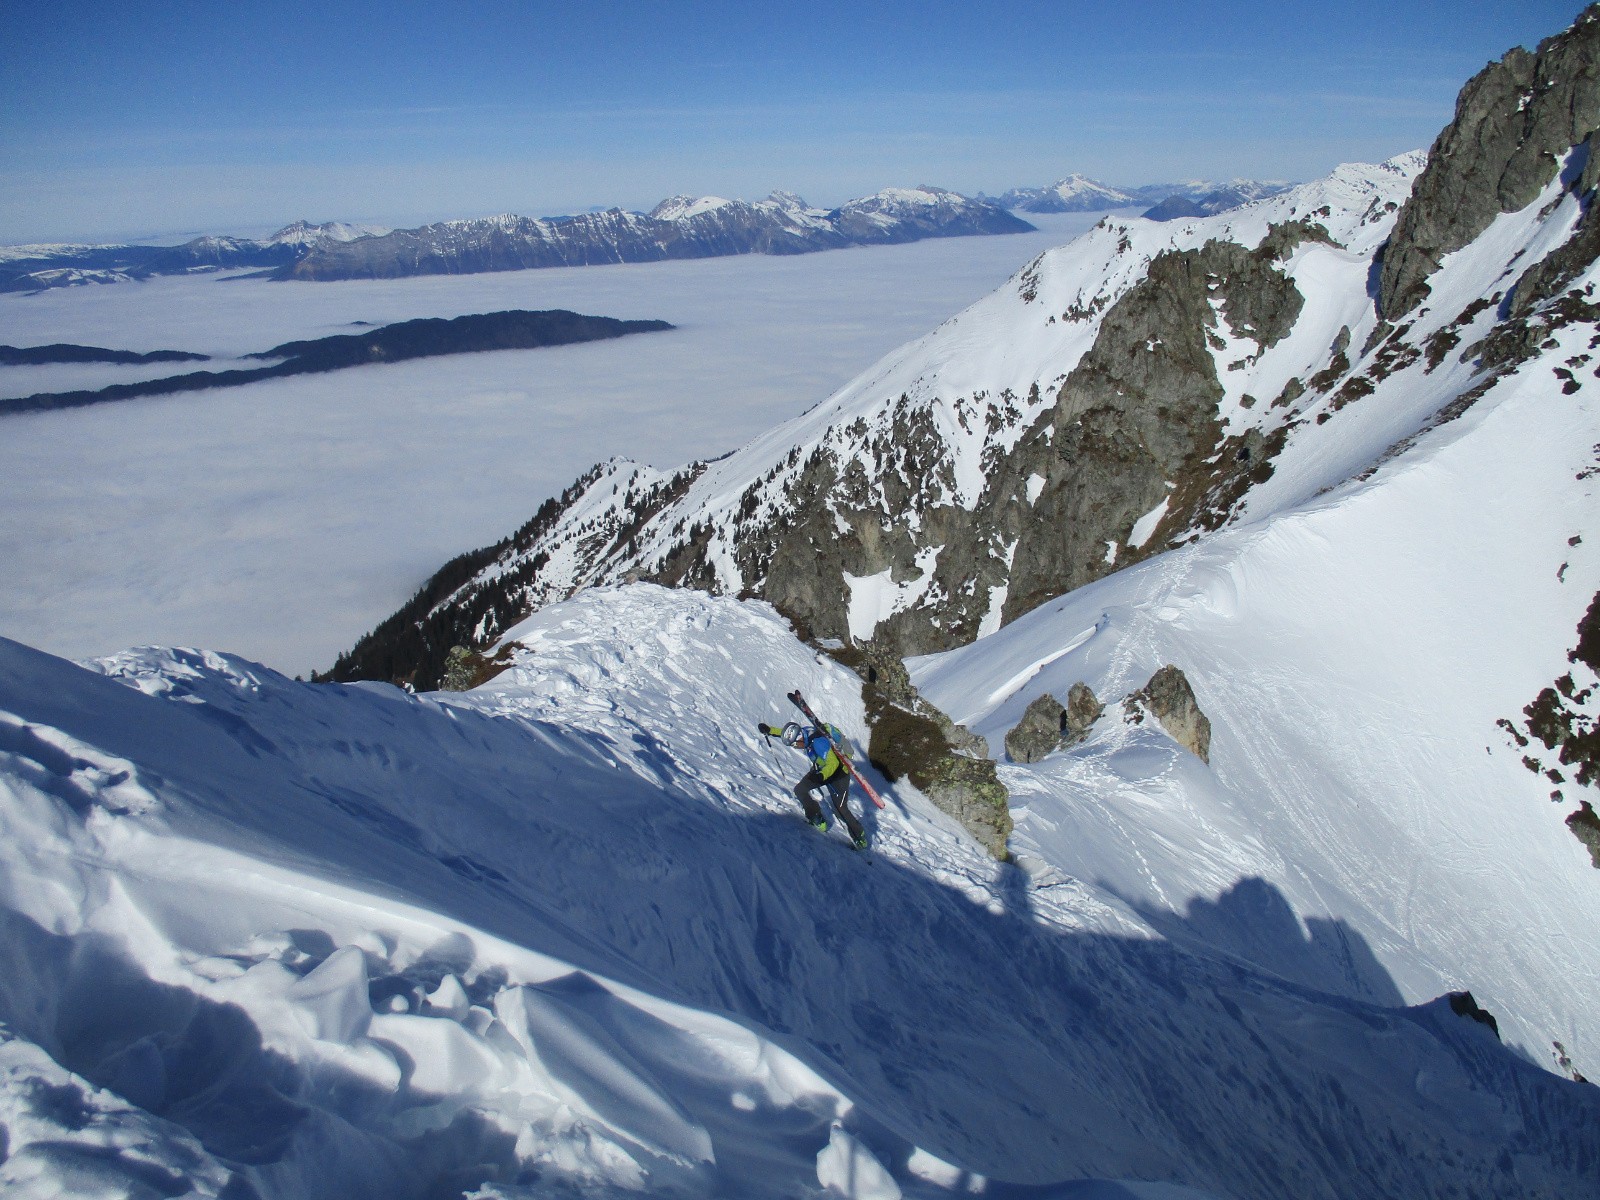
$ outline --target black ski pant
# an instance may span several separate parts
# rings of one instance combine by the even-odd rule
[[[814,823],[821,817],[821,811],[813,792],[824,787],[828,789],[835,814],[845,825],[853,840],[863,837],[863,828],[848,806],[849,773],[843,769],[839,770],[828,780],[824,780],[818,768],[814,767],[795,785],[794,791],[804,810],[807,820]]]

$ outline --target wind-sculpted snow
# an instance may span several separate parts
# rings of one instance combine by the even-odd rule
[[[0,1180],[43,1194],[88,1163],[101,1189],[159,1180],[165,1194],[217,1195],[229,1177],[271,1196],[543,1195],[814,1196],[853,1177],[857,1195],[1016,1194],[1005,1182],[1058,1185],[1032,1195],[1125,1195],[1107,1180],[1160,1180],[1208,1197],[1561,1196],[1580,1194],[1600,1156],[1597,1094],[1528,1065],[1442,1002],[1401,1009],[1374,966],[1367,999],[1217,955],[1207,907],[1237,893],[1284,905],[1275,886],[1238,877],[1193,895],[1193,914],[1139,909],[1069,869],[995,865],[911,789],[884,784],[889,808],[867,811],[870,858],[806,827],[786,789],[803,764],[756,733],[795,685],[850,736],[862,736],[859,684],[803,646],[767,606],[641,586],[590,592],[519,627],[515,667],[492,684],[462,696],[412,697],[390,687],[302,685],[235,658],[185,651],[138,651],[83,668],[0,642],[0,877],[8,926],[0,1001],[9,1035],[0,1087],[11,1137]],[[1275,960],[1327,964],[1363,941],[1335,915],[1308,944],[1293,921],[1256,926]]]

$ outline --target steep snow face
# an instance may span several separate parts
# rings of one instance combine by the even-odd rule
[[[755,722],[782,720],[791,685],[855,739],[865,732],[855,678],[806,649],[766,605],[638,586],[588,592],[517,627],[512,670],[471,694],[414,698],[388,686],[305,686],[225,655],[143,650],[81,668],[0,641],[0,900],[8,927],[0,985],[0,1102],[10,1116],[6,1184],[59,1187],[91,1152],[103,1190],[158,1176],[171,1191],[214,1196],[230,1185],[280,1197],[582,1194],[805,1196],[853,1177],[873,1194],[933,1197],[1057,1183],[1039,1195],[1095,1195],[1088,1181],[1160,1180],[1177,1196],[1254,1198],[1288,1195],[1555,1196],[1577,1195],[1600,1147],[1596,1093],[1534,1068],[1442,1002],[1399,1009],[1355,930],[1334,917],[1309,941],[1291,924],[1260,927],[1265,949],[1336,979],[1342,962],[1364,963],[1373,999],[1219,956],[1208,887],[1187,917],[1146,910],[1083,874],[1036,861],[1030,873],[991,861],[911,788],[879,779],[889,807],[866,812],[871,858],[804,826],[787,785],[805,766],[791,751],[763,746]],[[1159,731],[1134,731],[1147,762],[1165,754]]]

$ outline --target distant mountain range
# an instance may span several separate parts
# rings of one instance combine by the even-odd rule
[[[320,280],[470,273],[533,268],[712,257],[751,253],[794,254],[851,246],[910,242],[926,238],[1028,232],[1034,227],[994,203],[927,186],[911,189],[892,188],[832,209],[815,208],[791,193],[777,193],[762,202],[680,196],[666,199],[648,214],[613,210],[543,220],[509,215],[479,220],[445,222],[346,243],[323,243],[278,273],[278,277]]]
[[[647,214],[616,209],[572,216],[530,218],[513,215],[443,222],[412,229],[392,230],[333,223],[314,225],[300,221],[263,240],[204,237],[173,247],[48,245],[0,249],[0,291],[37,291],[56,287],[132,281],[152,276],[256,267],[279,279],[326,280],[476,273],[530,268],[712,257],[751,253],[794,254],[851,246],[900,243],[930,238],[1028,232],[1034,227],[991,201],[926,186],[887,189],[829,210],[813,206],[787,192],[754,203],[717,197],[671,197]]]
[[[389,233],[388,228],[335,222],[313,224],[301,219],[263,239],[203,236],[175,246],[112,244],[86,245],[58,244],[0,247],[0,291],[31,292],[60,287],[129,282],[154,276],[242,268],[273,269],[291,264],[315,247]]]
[[[1210,215],[1285,191],[1292,185],[1286,182],[1237,179],[1224,183],[1200,180],[1121,187],[1109,185],[1080,174],[1071,174],[1049,186],[1014,188],[997,197],[984,197],[1007,209],[1034,213],[1089,212],[1147,205],[1144,216],[1156,221]]]

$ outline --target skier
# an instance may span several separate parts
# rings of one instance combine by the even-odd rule
[[[808,821],[814,828],[826,831],[828,824],[813,793],[824,786],[828,789],[834,811],[849,831],[852,846],[859,851],[867,847],[865,831],[848,806],[848,792],[852,775],[841,762],[834,745],[849,748],[844,736],[832,725],[803,727],[795,722],[789,722],[781,730],[762,722],[757,727],[764,736],[780,738],[788,745],[806,752],[812,762],[811,768],[793,789],[802,806]]]

